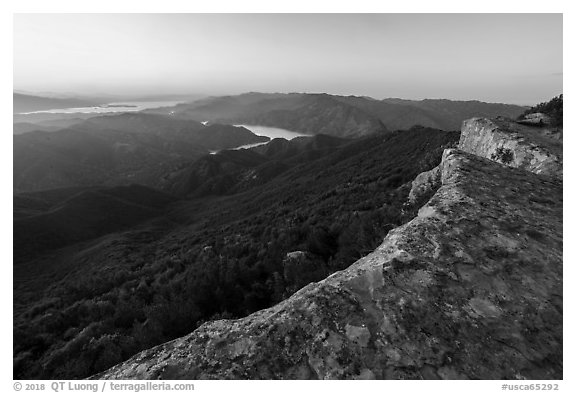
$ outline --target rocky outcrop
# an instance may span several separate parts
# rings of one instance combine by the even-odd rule
[[[408,199],[410,204],[416,204],[418,200],[421,200],[427,197],[429,198],[437,189],[441,183],[441,174],[440,165],[431,170],[421,173],[416,177],[412,183],[412,187],[410,191]]]
[[[517,123],[522,124],[536,126],[540,126],[551,125],[553,119],[548,115],[543,113],[537,112],[536,113],[532,113],[524,115],[522,119],[517,121]]]
[[[562,145],[562,132],[557,128],[544,126],[550,124],[550,116],[540,113],[526,115],[525,120],[516,122],[503,118],[491,119],[481,118],[475,118],[464,121],[462,127],[459,148],[467,152],[515,167],[520,168],[536,173],[561,178],[563,170]],[[413,180],[408,202],[413,205],[426,200],[440,187],[440,168],[436,167],[420,174]]]
[[[510,166],[527,170],[539,174],[562,178],[563,173],[562,142],[545,129],[519,124],[507,119],[499,118],[491,120],[484,118],[473,118],[463,122],[459,147],[461,149],[479,156],[499,161]]]
[[[441,186],[413,220],[391,231],[377,249],[348,268],[307,286],[280,304],[237,320],[223,320],[208,322],[188,335],[145,351],[95,377],[105,379],[334,379],[562,379],[562,181],[556,176],[540,176],[535,173],[556,174],[558,158],[547,150],[532,146],[521,135],[503,128],[502,124],[475,118],[464,125],[461,147],[488,158],[499,145],[514,151],[514,165],[530,171],[507,167],[476,155],[453,149],[446,150],[439,168]]]

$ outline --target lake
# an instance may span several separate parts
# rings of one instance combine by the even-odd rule
[[[271,127],[255,125],[237,124],[236,127],[243,127],[249,130],[255,134],[261,136],[266,136],[271,139],[278,138],[282,138],[288,140],[298,137],[307,136],[311,136],[297,132],[275,127]],[[269,142],[261,142],[259,143],[242,145],[234,148],[234,150],[250,148],[268,143]]]
[[[87,107],[69,108],[54,109],[37,111],[22,113],[19,115],[39,114],[43,113],[54,114],[94,113],[110,113],[133,112],[147,109],[174,106],[183,102],[181,101],[136,101],[134,102],[125,101],[121,102],[116,102],[105,104],[98,106]]]
[[[306,134],[305,134],[280,128],[263,126],[255,125],[237,124],[236,127],[243,127],[249,130],[255,134],[261,136],[266,136],[272,139],[277,138],[282,138],[290,140],[296,137],[303,136],[311,136]]]

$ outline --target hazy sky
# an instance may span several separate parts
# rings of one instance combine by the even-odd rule
[[[562,14],[17,14],[14,19],[14,89],[39,92],[68,92],[82,94],[154,94],[177,93],[232,94],[250,91],[280,92],[299,91],[362,95],[376,97],[476,99],[485,101],[530,104],[546,100],[562,92]]]

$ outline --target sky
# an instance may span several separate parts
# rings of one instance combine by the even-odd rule
[[[529,105],[548,100],[562,92],[563,69],[562,36],[562,14],[15,14],[14,19],[14,89],[19,91],[85,95],[236,94],[250,91],[273,92],[323,92],[332,94],[368,96],[376,98],[398,97],[408,99],[441,98],[513,103]]]

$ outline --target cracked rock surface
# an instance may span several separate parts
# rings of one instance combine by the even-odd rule
[[[412,221],[391,231],[377,249],[348,268],[317,283],[310,284],[279,304],[237,320],[221,320],[206,323],[188,335],[142,352],[92,378],[111,379],[492,379],[562,379],[562,177],[542,176],[522,169],[512,168],[460,150],[445,150],[439,169],[441,186]],[[547,164],[532,170],[538,173],[552,173]],[[460,145],[470,147],[470,141]]]

